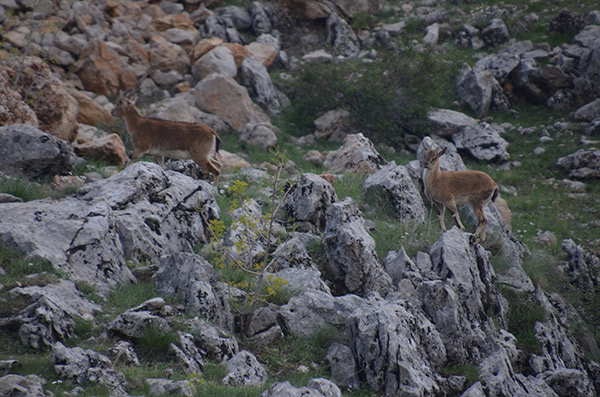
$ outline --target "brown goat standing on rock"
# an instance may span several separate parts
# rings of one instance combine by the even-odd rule
[[[192,159],[205,171],[212,173],[215,178],[215,186],[218,182],[222,165],[214,156],[218,155],[220,139],[217,133],[208,125],[201,123],[192,123],[178,122],[142,117],[135,107],[135,96],[128,90],[124,95],[120,92],[116,107],[112,111],[113,116],[124,118],[135,150],[127,166],[146,153],[155,157],[156,161],[163,167],[163,157],[165,156],[177,159]]]
[[[474,235],[484,242],[486,235],[488,221],[484,213],[484,206],[490,201],[495,201],[499,193],[498,185],[484,172],[471,170],[450,172],[441,170],[439,164],[440,157],[446,152],[447,148],[438,151],[426,145],[424,140],[425,152],[423,182],[426,197],[434,204],[437,210],[442,231],[446,231],[444,220],[445,208],[450,211],[458,227],[464,231],[464,227],[460,219],[457,207],[459,205],[468,204],[472,207],[478,222]]]

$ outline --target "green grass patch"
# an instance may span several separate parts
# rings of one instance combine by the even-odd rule
[[[48,184],[41,184],[14,177],[0,177],[0,192],[12,195],[21,198],[25,202],[37,200],[44,198],[53,196],[54,193]]]
[[[508,323],[509,323],[508,331],[512,333],[516,338],[518,347],[527,352],[536,354],[540,354],[542,350],[542,346],[536,337],[533,327],[536,322],[545,320],[547,315],[543,307],[536,300],[533,295],[521,293],[509,288],[501,288],[502,295],[509,301],[510,307]]]
[[[152,324],[145,327],[141,336],[132,338],[132,341],[139,358],[147,362],[159,362],[168,361],[171,357],[170,344],[177,342],[178,338],[176,332],[171,329],[164,329]]]
[[[145,301],[157,296],[157,295],[154,289],[154,285],[152,281],[141,281],[131,284],[128,283],[120,284],[111,290],[107,297],[105,308],[109,313],[119,314],[134,307],[139,305]]]
[[[457,365],[445,366],[440,369],[440,374],[446,377],[453,375],[460,375],[466,377],[466,382],[465,389],[472,384],[476,382],[479,378],[479,370],[476,364],[458,364]]]

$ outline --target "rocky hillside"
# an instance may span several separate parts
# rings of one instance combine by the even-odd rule
[[[407,395],[508,396],[594,396],[600,394],[600,286],[600,140],[600,11],[593,1],[567,1],[568,11],[550,2],[497,2],[342,0],[231,1],[0,0],[0,339],[0,394],[9,395],[351,396]],[[125,123],[112,115],[117,96],[130,88],[138,94],[137,108],[145,117],[209,125],[221,135],[222,179],[217,186],[208,182],[206,172],[191,160],[168,161],[165,168],[145,158],[124,168],[133,150]],[[447,150],[440,163],[444,170],[482,169],[500,185],[501,198],[485,206],[489,237],[483,242],[474,237],[475,217],[469,206],[460,210],[467,232],[454,227],[443,233],[422,189],[424,142]]]

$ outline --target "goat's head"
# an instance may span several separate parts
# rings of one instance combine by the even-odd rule
[[[447,149],[445,146],[442,150],[438,151],[432,148],[430,149],[426,149],[424,157],[424,167],[427,169],[432,170],[441,156],[446,153]]]
[[[137,95],[133,90],[129,89],[124,93],[120,92],[117,100],[116,105],[111,112],[114,117],[122,117],[126,114],[132,111],[137,112],[135,108],[135,103],[137,99]]]

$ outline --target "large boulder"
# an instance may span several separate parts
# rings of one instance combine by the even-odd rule
[[[361,133],[348,135],[345,139],[342,147],[336,151],[331,153],[327,160],[327,164],[331,173],[353,172],[370,174],[374,172],[387,162],[377,151],[372,142]]]
[[[0,377],[0,394],[6,396],[24,396],[49,397],[55,395],[51,392],[45,392],[43,386],[42,381],[36,376],[29,376],[25,377],[20,375],[11,374]]]
[[[589,178],[600,178],[600,149],[594,148],[588,149],[581,149],[576,152],[564,157],[558,159],[556,165],[567,172],[570,178],[584,179]]]
[[[266,67],[255,56],[249,56],[243,60],[241,68],[243,85],[247,88],[250,95],[260,105],[269,111],[274,112],[278,111],[282,104],[279,99],[279,94],[273,84]]]
[[[78,137],[72,144],[77,154],[87,159],[91,159],[105,161],[109,163],[123,167],[127,163],[129,159],[127,155],[125,146],[120,136],[116,133],[110,134],[104,134],[96,128],[91,126],[81,127],[79,132]]]
[[[220,73],[226,76],[234,78],[237,74],[237,67],[233,56],[229,48],[222,46],[218,46],[201,56],[192,67],[192,73],[196,79],[201,80],[212,73]]]
[[[149,51],[150,61],[151,68],[159,70],[166,73],[172,71],[176,71],[183,75],[189,73],[191,64],[189,55],[181,46],[161,38],[151,43],[151,47]]]
[[[221,74],[213,73],[199,82],[196,88],[196,105],[202,110],[216,114],[227,123],[230,127],[239,132],[249,123],[266,123],[271,122],[269,118],[250,98],[246,89],[238,84],[234,79]]]
[[[423,396],[441,394],[435,369],[446,362],[446,349],[438,331],[422,312],[405,301],[399,300],[389,302],[377,297],[372,297],[349,316],[345,327],[358,369],[359,375],[371,389],[390,395],[404,395]]]
[[[261,365],[253,354],[247,351],[241,351],[225,362],[225,365],[229,371],[226,376],[222,379],[221,384],[238,387],[247,386],[263,386],[267,380],[268,376],[266,369]]]
[[[330,205],[338,200],[334,187],[324,179],[314,174],[308,173],[300,175],[300,179],[288,195],[284,203],[284,208],[287,212],[298,225],[298,230],[313,233],[321,233],[325,229],[326,221],[325,212]]]
[[[367,178],[365,182],[364,189],[365,195],[385,205],[389,205],[393,207],[398,218],[404,222],[412,222],[416,224],[421,224],[425,222],[425,207],[423,201],[419,192],[412,181],[405,167],[391,162]]]
[[[362,304],[363,299],[355,295],[351,294],[335,297],[325,292],[313,290],[308,290],[297,296],[291,298],[287,304],[282,306],[277,313],[277,320],[284,332],[306,338],[311,336],[318,331],[328,326],[343,325],[346,319],[356,308]]]
[[[486,161],[504,162],[508,159],[509,155],[507,150],[508,146],[508,142],[500,136],[500,132],[504,132],[500,127],[484,123],[477,125],[467,125],[460,131],[452,136],[452,140],[458,150],[463,150],[477,160]]]
[[[0,168],[5,174],[36,179],[52,177],[57,174],[62,174],[72,171],[77,158],[71,147],[64,141],[52,135],[46,133],[30,125],[24,124],[16,124],[0,128]]]
[[[8,125],[22,123],[31,125],[37,128],[39,125],[35,112],[25,101],[21,94],[11,86],[10,79],[4,70],[0,70],[0,125]]]
[[[165,171],[156,164],[137,162],[111,178],[86,185],[76,195],[59,200],[43,200],[25,203],[7,203],[0,206],[0,242],[5,246],[33,257],[45,258],[55,266],[71,274],[72,280],[85,281],[99,287],[101,292],[106,292],[109,285],[134,280],[133,276],[125,261],[157,263],[161,256],[182,251],[191,252],[195,244],[206,241],[206,226],[198,208],[206,212],[206,219],[218,218],[219,210],[214,200],[215,189],[210,185],[175,172]]]
[[[326,254],[328,259],[325,272],[327,276],[333,284],[332,289],[337,294],[353,293],[362,296],[366,296],[372,292],[377,292],[384,296],[388,294],[392,288],[392,281],[379,262],[375,250],[375,242],[366,230],[362,214],[357,205],[350,197],[342,201],[334,203],[326,210],[326,226],[323,238]]]
[[[462,113],[448,109],[432,109],[427,116],[432,125],[432,130],[434,134],[440,137],[449,138],[460,131],[467,126],[476,126],[477,124],[476,120]]]
[[[360,50],[360,47],[358,38],[348,23],[337,14],[334,12],[329,15],[326,21],[327,36],[326,43],[332,47],[334,53],[346,57],[353,57],[357,56]]]
[[[504,94],[502,88],[491,72],[486,69],[476,67],[472,69],[468,66],[463,72],[457,83],[457,90],[463,104],[476,113],[478,117],[484,117],[490,109],[508,110],[508,100]]]
[[[29,56],[21,58],[9,58],[4,60],[0,68],[5,74],[5,78],[0,77],[0,81],[4,79],[7,83],[3,90],[7,91],[8,97],[0,99],[6,101],[15,122],[25,122],[39,128],[47,133],[69,142],[73,141],[77,134],[77,124],[78,104],[65,88],[63,84],[52,72],[48,64],[38,57]],[[30,112],[14,93],[16,92],[21,96],[21,100],[35,113],[37,120],[37,126]]]
[[[275,147],[278,141],[277,135],[280,131],[270,123],[247,123],[241,132],[239,139],[242,144],[248,146],[253,146],[261,149],[265,151],[269,151]]]
[[[160,262],[158,270],[153,277],[156,290],[163,295],[176,296],[184,301],[191,313],[198,315],[226,329],[233,330],[233,316],[230,310],[225,287],[218,283],[212,267],[206,260],[196,254],[183,252],[163,257]]]
[[[124,396],[128,395],[125,390],[127,382],[123,374],[115,371],[109,358],[101,354],[91,350],[84,350],[79,347],[71,348],[65,347],[62,343],[58,342],[52,347],[51,354],[51,362],[54,369],[61,378],[80,384],[84,384],[90,382],[106,386],[111,392],[112,395]]]
[[[74,66],[77,73],[82,82],[85,89],[100,94],[116,97],[121,90],[125,91],[130,88],[136,88],[136,76],[134,71],[120,55],[110,48],[100,39],[94,39],[83,49],[80,58]]]

